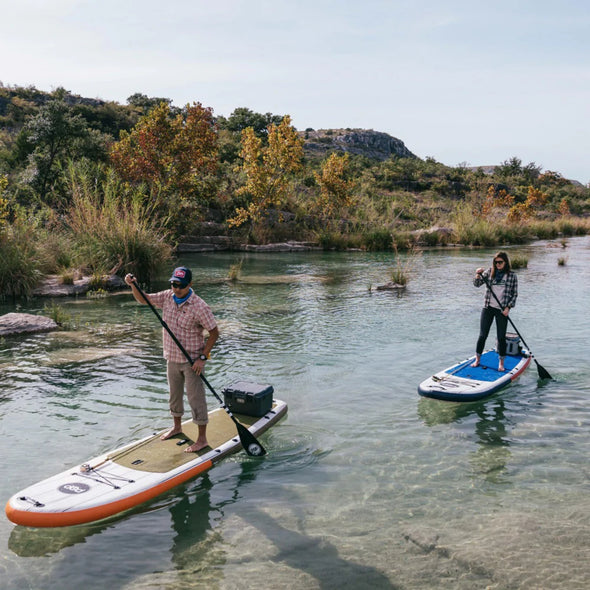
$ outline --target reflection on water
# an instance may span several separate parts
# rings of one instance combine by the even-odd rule
[[[474,477],[483,477],[489,482],[500,483],[509,481],[503,475],[506,465],[510,458],[510,430],[506,425],[505,404],[502,398],[497,395],[488,400],[466,403],[443,402],[424,398],[419,401],[418,408],[418,413],[426,425],[431,426],[439,424],[463,423],[467,425],[461,430],[472,432],[478,446],[472,453],[470,459]]]
[[[239,378],[274,384],[276,396],[289,402],[289,415],[260,439],[270,454],[256,461],[241,453],[224,460],[205,475],[145,505],[104,522],[63,529],[27,529],[0,519],[0,542],[4,547],[0,576],[2,590],[82,588],[168,589],[331,588],[586,588],[589,584],[590,508],[587,458],[590,445],[588,287],[590,283],[590,238],[569,239],[567,267],[559,267],[556,258],[564,253],[543,243],[511,249],[529,257],[529,268],[519,270],[520,301],[511,316],[537,357],[555,379],[539,383],[534,366],[508,388],[484,401],[462,404],[420,398],[415,388],[425,377],[471,354],[477,334],[482,294],[471,286],[472,271],[494,253],[487,250],[431,251],[420,257],[404,295],[375,291],[375,286],[386,282],[394,262],[392,255],[363,253],[249,254],[243,256],[242,281],[226,281],[233,254],[190,255],[179,262],[194,266],[197,292],[212,305],[222,329],[207,376],[217,390]],[[108,299],[59,301],[72,316],[74,331],[0,340],[0,434],[3,439],[0,490],[4,499],[30,483],[165,427],[169,422],[160,326],[150,312],[125,295]],[[45,302],[33,301],[23,311],[40,312]],[[15,309],[4,304],[1,313]]]

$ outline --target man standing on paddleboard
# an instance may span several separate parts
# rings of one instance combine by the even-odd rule
[[[518,292],[517,276],[511,269],[509,258],[506,252],[500,251],[494,256],[492,267],[486,271],[481,267],[477,269],[473,283],[477,288],[486,283],[487,288],[480,320],[480,331],[476,346],[476,359],[471,366],[478,367],[492,323],[495,318],[497,333],[499,362],[498,371],[504,372],[504,359],[506,355],[506,331],[510,309],[514,307],[516,303]]]
[[[164,321],[194,361],[192,367],[167,331],[163,329],[163,350],[167,363],[167,375],[169,387],[169,408],[174,421],[173,427],[160,437],[163,441],[182,432],[182,416],[184,412],[183,396],[186,387],[187,398],[191,408],[193,421],[198,427],[198,438],[193,444],[186,448],[184,452],[196,452],[208,446],[206,431],[208,420],[208,414],[203,381],[199,377],[203,370],[219,334],[216,320],[209,306],[192,290],[192,273],[189,268],[182,266],[175,269],[170,279],[171,289],[147,295],[152,305],[162,310],[162,316]],[[130,274],[125,276],[125,281],[131,288],[135,300],[143,305],[147,303],[135,285],[135,278]],[[204,334],[206,330],[209,335],[206,341]]]

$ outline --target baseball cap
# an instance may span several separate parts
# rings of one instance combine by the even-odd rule
[[[190,269],[186,267],[182,266],[174,269],[174,272],[168,282],[180,282],[183,286],[187,286],[188,284],[192,282],[192,273]]]

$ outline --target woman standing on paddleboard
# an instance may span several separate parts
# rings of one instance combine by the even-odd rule
[[[509,312],[515,305],[518,293],[518,287],[517,276],[511,269],[509,258],[507,252],[499,251],[493,258],[492,268],[485,270],[481,267],[477,269],[473,283],[477,288],[486,283],[487,288],[480,320],[480,331],[476,346],[476,361],[471,365],[475,367],[479,365],[482,353],[492,324],[495,318],[497,333],[499,362],[498,371],[504,371],[504,358],[506,354],[506,332]]]

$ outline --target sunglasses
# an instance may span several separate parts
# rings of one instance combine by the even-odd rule
[[[494,260],[494,262],[496,265],[500,264],[504,264],[505,262],[506,261],[499,259],[501,260]]]
[[[171,282],[170,284],[171,288],[176,289],[183,289],[184,287],[185,286],[181,283],[177,282]]]

